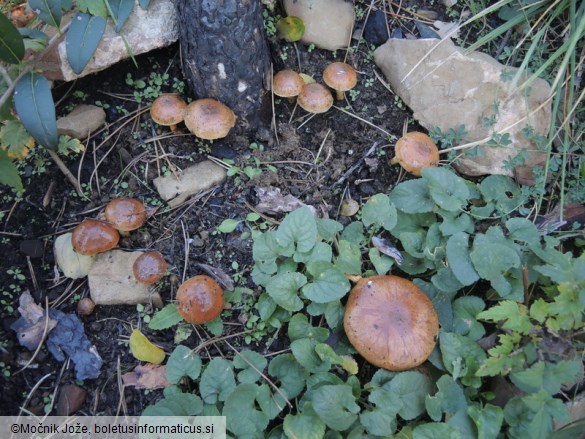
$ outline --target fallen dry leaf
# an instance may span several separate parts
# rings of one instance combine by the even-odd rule
[[[286,213],[307,205],[291,194],[286,195],[282,195],[280,188],[278,188],[271,186],[266,187],[256,187],[255,190],[260,201],[256,206],[257,212],[266,213],[272,215],[279,213]],[[315,214],[315,210],[313,206],[308,206],[314,214]]]
[[[48,324],[46,323],[45,312],[43,308],[35,303],[33,298],[27,289],[21,295],[19,299],[19,306],[18,310],[22,316],[11,325],[11,329],[15,331],[20,344],[28,349],[32,351],[36,350],[42,340],[46,324],[48,333],[58,324],[56,320],[49,318]]]
[[[166,365],[143,364],[145,365],[139,365],[131,372],[126,373],[122,375],[122,379],[125,386],[130,387],[134,387],[138,389],[156,389],[168,387],[172,385],[166,378]]]

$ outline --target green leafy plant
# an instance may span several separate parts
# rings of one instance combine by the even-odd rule
[[[316,218],[306,206],[289,213],[274,230],[253,230],[253,281],[260,287],[255,305],[240,308],[254,315],[254,325],[263,321],[266,336],[275,331],[286,333],[291,351],[266,357],[246,347],[259,339],[248,337],[238,349],[225,341],[232,355],[203,360],[198,352],[179,345],[168,360],[167,379],[176,386],[165,390],[163,399],[146,410],[145,414],[184,414],[183,400],[196,414],[220,414],[227,417],[227,430],[236,437],[403,437],[498,438],[502,433],[512,438],[530,437],[545,438],[553,431],[553,420],[566,420],[568,412],[558,393],[576,384],[583,370],[571,335],[582,328],[585,305],[585,258],[558,251],[560,240],[542,234],[530,220],[515,216],[525,200],[512,178],[491,175],[478,184],[467,181],[446,168],[428,168],[420,178],[399,183],[387,194],[378,194],[368,199],[354,221],[344,226],[335,220]],[[413,281],[431,298],[442,324],[437,346],[424,369],[395,373],[361,364],[342,333],[344,300],[351,287],[347,276],[390,273],[417,276]],[[492,376],[505,375],[521,393],[502,406],[491,404],[486,387]],[[497,335],[497,342],[486,351],[477,343],[489,333]],[[168,324],[174,324],[170,305],[153,317],[150,327],[165,313]],[[238,220],[222,223],[224,233],[235,233]],[[526,295],[528,285],[535,285],[532,297]],[[198,392],[189,391],[197,381]]]

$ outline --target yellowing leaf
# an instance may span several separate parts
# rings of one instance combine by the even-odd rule
[[[78,139],[65,135],[61,135],[59,138],[58,150],[59,154],[67,156],[72,152],[77,153],[83,152],[85,146]]]
[[[300,75],[303,80],[305,84],[315,83],[316,82],[314,78],[311,76],[304,73],[300,73]]]
[[[34,138],[27,132],[19,121],[15,120],[7,120],[0,130],[0,138],[1,146],[7,153],[9,158],[22,160],[28,155],[29,151],[35,144]]]
[[[131,353],[136,359],[154,364],[160,364],[164,360],[165,354],[162,349],[152,344],[138,329],[134,329],[131,334],[129,344]]]
[[[352,357],[348,355],[344,355],[340,357],[342,358],[342,360],[341,367],[350,374],[352,375],[356,375],[358,373],[359,369],[358,365],[355,359]]]
[[[300,18],[293,16],[287,16],[277,21],[276,27],[279,37],[286,40],[286,41],[293,42],[299,41],[302,37],[305,31],[305,26],[303,22]]]

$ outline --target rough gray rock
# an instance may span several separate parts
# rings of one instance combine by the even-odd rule
[[[301,42],[308,44],[312,43],[321,48],[331,50],[346,48],[350,42],[351,35],[355,19],[353,3],[342,0],[285,0],[284,3],[287,15],[299,17],[305,23],[305,32]]]
[[[70,113],[66,116],[62,117],[57,120],[58,133],[61,135],[67,135],[74,138],[82,140],[86,138],[92,133],[101,127],[106,122],[106,114],[103,109],[94,105],[79,105]]]
[[[545,154],[537,150],[533,141],[525,137],[522,129],[531,126],[536,134],[546,135],[551,121],[550,85],[539,77],[523,90],[512,89],[511,82],[502,78],[515,75],[516,69],[506,67],[488,55],[477,52],[466,54],[449,40],[424,39],[418,40],[390,39],[375,51],[375,61],[386,77],[392,88],[413,111],[415,119],[428,130],[438,126],[444,133],[463,124],[468,134],[464,142],[476,142],[491,138],[493,133],[508,133],[512,142],[508,147],[483,147],[481,156],[464,156],[455,164],[461,173],[473,176],[488,174],[514,175],[512,171],[505,168],[504,163],[524,148],[528,153],[527,168],[544,163]],[[485,120],[493,121],[490,127]]]

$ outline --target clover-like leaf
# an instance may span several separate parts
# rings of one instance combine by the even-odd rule
[[[292,316],[288,325],[288,336],[291,341],[303,338],[310,338],[320,342],[325,341],[329,335],[329,330],[321,327],[315,327],[310,324],[306,315],[298,313]]]
[[[459,232],[454,234],[447,240],[446,251],[447,260],[452,271],[455,276],[460,283],[465,286],[470,285],[479,280],[479,276],[473,267],[469,252],[469,235],[464,232]]]
[[[497,243],[483,242],[479,246],[476,241],[470,254],[471,260],[476,271],[480,277],[490,281],[494,289],[503,297],[510,295],[512,291],[512,285],[508,282],[504,276],[510,269],[519,267],[521,262],[517,252],[507,245]]]
[[[259,390],[259,386],[252,383],[244,383],[237,386],[226,399],[222,415],[226,417],[227,429],[238,437],[256,437],[264,431],[268,425],[269,421],[269,417],[262,411],[256,408],[256,400]]]
[[[467,401],[462,388],[448,375],[443,375],[436,383],[438,390],[433,396],[427,395],[425,399],[425,407],[430,417],[435,421],[440,421],[445,413],[450,417],[460,410],[467,408]]]
[[[408,180],[399,184],[390,192],[389,197],[391,203],[398,209],[406,213],[420,213],[431,212],[435,206],[435,202],[431,197],[427,181],[421,178],[418,179]],[[399,218],[397,223],[400,223]]]
[[[302,439],[320,439],[324,437],[326,426],[324,422],[319,417],[314,410],[311,403],[305,403],[301,412],[295,415],[289,414],[286,415],[284,420],[283,427],[285,433],[288,437]]]
[[[297,252],[305,253],[311,250],[315,244],[317,239],[317,227],[315,217],[309,208],[305,206],[295,210],[287,215],[279,226],[276,232],[276,240],[280,246],[285,247],[293,245]]]
[[[310,300],[317,303],[327,303],[341,298],[349,292],[351,286],[347,278],[345,277],[343,272],[331,265],[330,267],[320,272],[313,280],[302,287],[302,292],[305,297]]]
[[[315,389],[312,395],[312,402],[314,410],[328,427],[336,431],[343,431],[349,428],[357,418],[360,408],[356,403],[351,386],[344,384],[338,385],[323,385]]]
[[[500,407],[489,404],[486,404],[482,407],[475,405],[468,406],[467,413],[476,425],[478,434],[478,439],[496,439],[499,435],[502,423],[503,423],[503,412]]]
[[[266,286],[266,290],[270,297],[279,305],[286,310],[294,312],[298,311],[303,308],[303,303],[299,296],[299,291],[301,287],[307,283],[307,279],[303,274],[295,272],[294,273],[286,272],[273,277]]]
[[[393,229],[397,222],[397,216],[396,207],[392,204],[390,204],[390,200],[387,195],[381,194],[377,194],[368,199],[362,210],[362,221],[365,226],[368,227],[373,224],[377,227],[383,228],[389,231]]]
[[[164,398],[153,405],[149,406],[143,411],[142,416],[148,417],[151,416],[161,416],[165,417],[178,416],[192,416],[200,414],[203,408],[203,404],[201,400],[197,395],[186,393],[176,393],[172,394],[165,394],[165,398]]]
[[[201,376],[199,388],[200,388],[200,394],[204,402],[208,404],[214,404],[218,401],[224,401],[235,388],[236,384],[233,371],[232,363],[222,358],[215,358],[208,363]]]
[[[200,374],[202,365],[200,356],[184,345],[177,345],[167,362],[166,369],[166,378],[173,384],[178,384],[182,378],[186,376],[194,380],[198,378]]]
[[[476,320],[478,315],[485,307],[485,303],[480,297],[474,296],[464,296],[456,299],[453,303],[454,320],[453,321],[453,332],[466,336],[473,340],[478,340],[486,333],[483,325]]]
[[[470,194],[469,190],[464,180],[445,167],[435,167],[433,168],[423,168],[422,173],[423,179],[427,181],[430,195],[436,204],[442,209],[449,211],[457,211],[467,204]]]
[[[319,357],[315,350],[318,343],[315,340],[307,338],[303,338],[294,341],[289,345],[296,361],[309,371],[314,373],[328,371],[331,366],[331,362],[326,359],[324,360]]]
[[[237,378],[240,383],[252,383],[257,381],[261,377],[260,373],[262,373],[268,363],[265,357],[258,353],[250,350],[242,350],[234,358],[233,364],[236,369],[241,369],[237,374]]]

